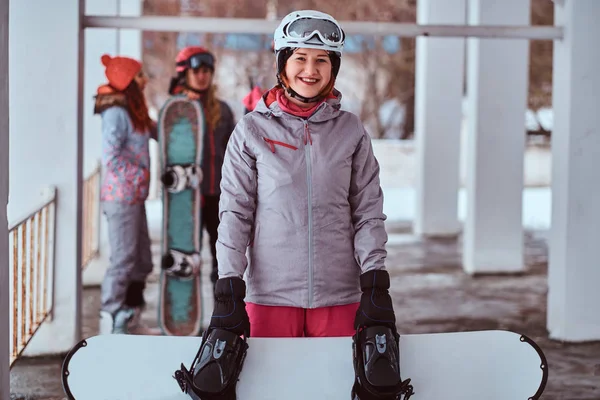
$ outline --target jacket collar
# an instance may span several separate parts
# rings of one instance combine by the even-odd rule
[[[336,118],[340,113],[342,94],[335,87],[333,90],[333,96],[324,101],[307,120],[311,122],[324,122]],[[268,105],[267,105],[266,101],[270,91],[278,89],[274,87],[263,95],[257,104],[255,111],[256,111],[267,116],[282,117],[289,117],[297,119],[301,118],[293,115],[292,115],[282,110],[276,99]]]
[[[98,88],[97,93],[95,97],[94,110],[94,114],[100,114],[105,110],[111,107],[116,106],[127,108],[127,101],[125,95],[121,92],[116,91],[107,85],[103,85]]]

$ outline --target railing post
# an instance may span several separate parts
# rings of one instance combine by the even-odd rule
[[[98,161],[96,178],[95,193],[96,206],[95,211],[96,212],[95,217],[95,249],[96,257],[100,257],[101,239],[101,213],[100,194],[102,178],[102,165],[100,161]]]
[[[50,279],[51,289],[50,306],[50,312],[48,318],[49,321],[52,321],[54,317],[54,309],[56,294],[56,281],[55,277],[56,265],[56,241],[58,240],[57,233],[57,214],[58,194],[55,188],[54,189],[55,202],[51,206],[52,218],[50,219],[52,222],[52,227],[51,225],[52,233],[50,237],[49,237],[51,241],[48,249],[52,251],[51,256],[47,258],[51,261],[51,268],[48,268],[48,273],[52,274]],[[78,295],[79,299],[82,296]],[[76,315],[80,315],[77,312]]]
[[[99,160],[97,165],[89,176],[84,179],[83,188],[82,227],[83,232],[81,237],[82,247],[82,268],[85,269],[94,258],[98,257],[99,253],[100,223],[100,194],[101,172],[101,165]]]

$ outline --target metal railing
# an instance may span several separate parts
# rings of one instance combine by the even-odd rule
[[[94,170],[84,181],[83,186],[83,191],[82,195],[83,199],[82,244],[82,267],[85,268],[89,263],[93,259],[99,255],[100,201],[100,186],[101,166],[99,162],[97,166]]]
[[[56,226],[56,189],[52,188],[49,197],[36,210],[9,227],[9,256],[10,308],[12,312],[10,316],[10,366],[18,358],[42,323],[47,319],[52,318],[53,303],[54,261]]]

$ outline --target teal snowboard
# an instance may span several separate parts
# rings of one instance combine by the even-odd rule
[[[205,124],[203,112],[199,103],[182,95],[172,97],[167,101],[161,110],[158,121],[158,134],[161,153],[161,174],[163,213],[162,236],[162,254],[159,291],[158,324],[165,335],[176,336],[196,336],[200,334],[202,321],[201,266],[201,200],[200,184],[202,180],[201,167]]]

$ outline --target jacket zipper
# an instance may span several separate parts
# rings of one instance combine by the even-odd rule
[[[266,143],[268,143],[273,154],[274,152],[275,154],[275,145],[277,145],[292,149],[293,150],[297,150],[298,148],[294,146],[283,142],[272,140],[267,138],[263,138]]]
[[[304,140],[305,144],[305,154],[307,169],[308,204],[308,283],[309,286],[308,291],[308,304],[309,308],[312,308],[313,298],[313,282],[314,278],[313,263],[313,233],[312,210],[312,175],[311,152],[312,140],[308,126],[308,121],[304,121],[305,129],[305,136]]]

